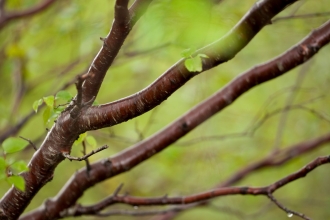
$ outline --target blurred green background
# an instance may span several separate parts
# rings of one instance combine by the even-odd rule
[[[330,130],[329,63],[330,49],[327,45],[312,60],[281,77],[261,85],[242,96],[233,104],[157,155],[128,172],[99,184],[87,191],[79,201],[83,204],[92,204],[111,194],[120,183],[124,183],[123,191],[135,196],[155,197],[167,194],[171,196],[187,195],[210,189],[228,178],[237,171],[251,163],[268,155],[276,147],[283,148],[324,134]],[[114,0],[81,1],[77,0],[65,1],[61,0],[43,12],[31,17],[12,22],[0,31],[0,132],[3,133],[31,111],[33,102],[45,96],[55,94],[62,86],[87,69],[102,45],[99,38],[106,36],[112,24]],[[212,1],[188,0],[155,0],[145,15],[133,29],[105,79],[97,100],[99,104],[113,101],[137,92],[151,83],[178,60],[182,57],[181,52],[188,48],[200,48],[220,38],[233,27],[254,4],[254,0],[239,1],[235,0]],[[116,126],[88,133],[96,138],[98,146],[108,144],[110,148],[91,157],[91,162],[114,154],[155,133],[225,85],[237,75],[284,52],[327,20],[330,16],[290,19],[279,21],[267,26],[232,60],[195,77],[158,107],[140,117]],[[287,207],[316,219],[330,219],[329,183],[330,179],[329,165],[324,165],[311,173],[306,177],[288,185],[275,193],[276,198]],[[242,196],[228,196],[215,199],[207,206],[186,211],[176,216],[177,220],[200,219],[287,219],[286,214],[264,197]],[[280,167],[265,169],[251,174],[236,185],[257,186],[267,185],[297,170],[316,157],[329,154],[329,143]],[[53,180],[39,192],[26,211],[36,208],[47,198],[54,197],[74,172],[84,166],[84,162],[71,162],[66,160],[58,166]],[[38,147],[51,124],[44,125],[41,109],[17,134],[34,141]],[[278,17],[296,14],[321,13],[330,8],[330,2],[325,0],[316,1],[306,0],[294,4],[281,13]],[[22,10],[30,7],[41,1],[29,0],[9,0],[7,4],[7,10]],[[271,112],[300,103],[312,111],[300,108],[266,117]],[[7,156],[28,161],[33,154],[33,149],[27,149],[23,152]],[[152,216],[140,217],[116,216],[111,219],[158,219]],[[4,180],[0,185],[1,196],[11,187]],[[81,156],[82,146],[74,146],[72,156]],[[110,209],[136,210],[130,206],[120,205]],[[253,134],[247,135],[259,121],[264,120]],[[75,87],[71,85],[66,90],[75,95]],[[98,219],[95,217],[79,217],[79,219]],[[138,207],[143,211],[149,208]]]

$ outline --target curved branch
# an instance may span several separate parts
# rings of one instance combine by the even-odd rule
[[[80,123],[83,130],[99,129],[105,127],[112,126],[131,119],[149,111],[167,99],[172,94],[189,80],[201,72],[189,72],[184,64],[184,59],[181,59],[168,70],[160,77],[148,87],[133,95],[123,99],[103,105],[91,107],[85,113]],[[297,0],[275,1],[277,0],[266,0],[258,2],[254,5],[229,33],[219,40],[197,51],[194,56],[198,54],[206,54],[209,58],[203,58],[203,68],[202,72],[212,68],[231,59],[250,42],[263,27],[270,23],[272,18],[286,7]]]
[[[119,203],[132,205],[133,206],[143,206],[166,205],[171,205],[175,204],[178,205],[190,204],[203,201],[217,197],[231,195],[263,195],[269,197],[275,204],[288,213],[292,213],[305,219],[310,219],[302,214],[301,214],[288,209],[276,201],[272,194],[279,189],[296,180],[305,177],[310,172],[319,166],[330,163],[330,156],[326,156],[324,157],[319,157],[314,160],[298,171],[287,176],[265,187],[229,187],[217,188],[207,191],[187,196],[177,197],[170,197],[164,196],[156,198],[146,198],[124,195],[122,196],[118,195],[120,188],[121,190],[122,184],[113,194],[113,195],[94,205],[86,206],[77,205],[70,209],[66,210],[65,216],[69,216],[92,215],[97,214],[105,208],[113,204]]]
[[[47,8],[57,0],[44,0],[44,1],[40,3],[40,4],[28,9],[22,11],[18,11],[10,12],[6,13],[5,10],[2,10],[2,12],[0,15],[0,30],[11,21],[14,20],[15,20],[28,17],[40,12],[46,9]],[[3,0],[0,4],[4,4]]]
[[[314,31],[297,45],[280,56],[262,65],[256,67],[242,74],[232,81],[224,88],[175,121],[163,130],[157,133],[151,137],[129,148],[110,158],[94,163],[88,175],[85,168],[78,171],[67,183],[55,198],[46,202],[43,206],[27,215],[24,219],[29,219],[32,215],[34,219],[43,219],[47,216],[58,216],[58,213],[74,205],[77,199],[81,197],[85,190],[106,179],[127,171],[164,149],[179,139],[206,120],[229,105],[248,90],[262,83],[278,77],[311,58],[315,53],[330,41],[330,20],[319,28]]]

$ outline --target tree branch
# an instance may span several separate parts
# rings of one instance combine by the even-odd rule
[[[303,40],[295,46],[280,56],[266,63],[253,68],[237,77],[221,90],[209,98],[175,121],[163,130],[157,133],[151,137],[129,148],[110,158],[94,163],[91,167],[90,174],[88,177],[85,168],[78,171],[69,181],[59,193],[54,200],[50,200],[40,208],[27,215],[24,219],[29,219],[32,215],[34,219],[43,219],[47,216],[58,216],[60,212],[75,204],[78,198],[80,198],[86,189],[106,179],[127,171],[164,149],[182,137],[203,122],[235,101],[240,96],[250,89],[262,83],[278,77],[311,58],[315,53],[330,41],[330,20],[319,28],[315,30]],[[69,192],[75,192],[74,194]]]
[[[115,4],[115,18],[113,22],[112,27],[109,33],[106,37],[100,39],[104,42],[103,46],[93,61],[88,71],[89,78],[86,79],[83,85],[83,94],[82,98],[84,103],[89,101],[95,99],[97,95],[107,71],[112,64],[120,49],[126,38],[137,21],[143,14],[138,12],[142,11],[144,12],[152,0],[142,0],[134,2],[130,9],[127,9],[128,4],[128,0],[117,0]],[[137,14],[139,16],[132,17]]]
[[[190,204],[203,201],[220,196],[235,195],[262,195],[266,196],[280,208],[285,211],[288,215],[293,214],[305,219],[310,219],[303,214],[298,213],[287,208],[277,201],[272,194],[279,189],[296,180],[305,177],[310,172],[319,166],[330,163],[330,156],[326,156],[324,157],[320,157],[314,160],[298,171],[283,178],[265,187],[231,187],[217,188],[207,191],[187,196],[179,197],[168,197],[166,196],[154,198],[146,198],[124,195],[122,196],[118,195],[122,185],[117,188],[113,195],[94,205],[86,206],[77,205],[72,208],[67,210],[65,214],[63,212],[64,217],[71,216],[90,215],[99,214],[104,209],[113,204],[119,203],[128,204],[134,206],[146,206],[182,204]]]
[[[22,18],[26,18],[40,12],[44,10],[53,4],[57,0],[44,0],[44,1],[40,3],[40,4],[25,10],[21,11],[6,12],[4,11],[6,10],[1,10],[0,17],[0,30],[11,21],[13,20],[17,20]],[[5,3],[4,1],[0,1],[2,9]]]
[[[117,101],[103,105],[98,106],[94,106],[88,109],[82,118],[81,124],[85,130],[98,129],[105,127],[112,126],[131,119],[147,112],[161,103],[193,77],[201,72],[189,72],[186,68],[184,64],[185,59],[181,59],[149,86],[138,93]],[[228,34],[216,42],[197,51],[194,56],[198,54],[205,54],[210,58],[203,58],[203,68],[202,72],[214,67],[231,59],[252,40],[255,35],[266,25],[269,24],[272,18],[286,7],[296,0],[277,1],[275,0],[265,0],[255,4]]]

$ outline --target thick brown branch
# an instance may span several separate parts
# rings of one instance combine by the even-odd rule
[[[141,6],[144,12],[152,0],[135,1],[129,10],[128,8],[127,10],[128,0],[117,0],[115,4],[115,18],[113,22],[112,27],[109,33],[106,37],[100,39],[104,42],[103,46],[96,56],[91,65],[88,71],[89,78],[84,81],[83,88],[83,102],[85,103],[95,98],[97,95],[107,71],[113,62],[126,38],[133,27],[137,20],[132,21],[132,14],[136,14],[136,11],[142,11]],[[143,15],[139,13],[139,17],[133,19],[139,18]]]
[[[97,129],[114,125],[128,120],[138,116],[152,109],[161,103],[193,77],[200,73],[198,72],[189,72],[184,65],[184,59],[179,61],[148,87],[141,91],[131,96],[108,104],[89,108],[83,118],[83,120],[80,124],[85,127],[81,128],[85,130]],[[227,35],[210,45],[196,52],[196,54],[206,54],[209,58],[203,59],[203,72],[231,59],[252,40],[255,35],[266,25],[270,23],[270,20],[287,6],[296,0],[276,1],[278,0],[267,0],[256,3],[251,9]]]
[[[145,140],[108,159],[103,160],[92,165],[88,177],[86,170],[82,169],[76,173],[74,177],[68,182],[54,200],[49,201],[46,205],[26,216],[25,219],[33,218],[36,219],[43,219],[47,216],[58,216],[59,213],[73,205],[85,190],[99,182],[111,177],[129,170],[148,158],[161,151],[173,143],[200,124],[229,105],[248,90],[262,83],[275,78],[287,72],[298,65],[304,63],[313,56],[316,52],[330,41],[330,22],[328,22],[314,31],[307,37],[297,45],[280,56],[262,65],[256,67],[242,74],[232,81],[224,88],[206,100],[184,115],[160,132]],[[75,192],[74,194],[69,192]]]
[[[121,187],[117,189],[113,195],[109,197],[97,204],[89,206],[77,206],[67,211],[67,216],[69,215],[76,216],[90,214],[97,214],[105,208],[113,204],[120,203],[128,204],[134,206],[146,206],[159,205],[182,204],[189,204],[204,201],[213,198],[221,196],[234,195],[263,195],[268,197],[282,209],[288,213],[292,213],[305,219],[309,219],[302,214],[292,211],[280,204],[272,195],[275,191],[296,180],[304,177],[310,172],[319,166],[330,163],[330,156],[326,156],[324,157],[320,157],[314,160],[298,171],[283,178],[267,186],[263,187],[230,187],[218,188],[192,195],[180,197],[169,197],[165,196],[156,198],[148,198],[136,197],[125,195],[122,196],[118,195],[119,190]]]
[[[40,4],[28,9],[22,11],[8,12],[6,13],[4,9],[0,15],[0,31],[7,23],[8,25],[9,21],[15,20],[28,17],[40,12],[44,10],[49,7],[52,3],[56,2],[56,0],[44,0],[44,1],[40,3]],[[1,4],[4,4],[2,1]]]

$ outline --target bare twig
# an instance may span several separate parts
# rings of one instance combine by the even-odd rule
[[[35,151],[37,151],[37,148],[33,142],[29,139],[27,139],[21,136],[19,136],[20,138],[26,141],[32,146]]]
[[[324,12],[322,13],[314,13],[298,15],[294,15],[286,16],[275,18],[272,20],[272,24],[273,23],[280,21],[291,19],[305,19],[319,17],[330,16],[330,12]]]
[[[71,161],[74,160],[78,161],[87,160],[87,158],[88,158],[93,155],[99,152],[108,148],[108,147],[109,146],[105,145],[101,147],[100,147],[95,150],[93,150],[89,153],[85,155],[82,157],[74,157],[69,154],[70,153],[64,152],[62,154],[63,156]]]
[[[289,209],[277,201],[274,196],[270,193],[266,196],[269,198],[269,199],[281,209],[285,211],[287,213],[288,217],[292,217],[292,215],[295,215],[300,217],[306,220],[311,220],[311,219],[303,214],[297,212]]]

